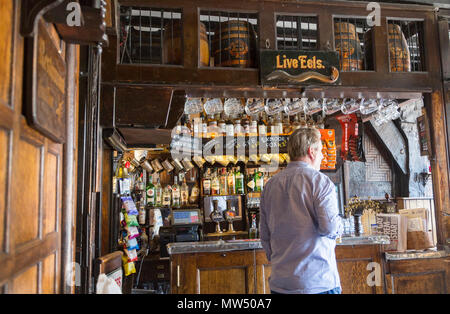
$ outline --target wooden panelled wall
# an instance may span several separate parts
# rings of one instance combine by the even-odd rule
[[[63,233],[73,235],[74,224],[70,223],[66,228],[61,224],[69,217],[73,217],[73,212],[69,212],[67,217],[64,213],[64,208],[74,208],[73,199],[69,193],[69,200],[63,184],[67,187],[67,176],[76,176],[74,172],[66,173],[65,148],[64,144],[58,144],[28,126],[23,113],[23,104],[24,60],[26,55],[24,39],[19,32],[20,0],[6,0],[0,2],[0,19],[3,23],[0,36],[0,140],[0,293],[58,293],[62,291],[65,279],[62,267],[63,251],[69,249],[68,257],[73,256],[71,241],[63,247]],[[76,107],[78,103],[76,93],[78,56],[76,46],[66,45],[60,41],[54,28],[41,19],[39,28],[48,33],[52,40],[44,42],[37,33],[39,44],[43,44],[42,49],[56,48],[66,67],[67,76],[59,83],[65,86],[66,103],[70,108],[69,112],[72,116],[69,121],[76,121]],[[51,87],[43,91],[49,96],[39,101],[51,100]],[[76,131],[69,138],[70,143],[76,142]],[[76,151],[66,153],[74,158],[68,162],[74,162]],[[39,64],[45,69],[50,68],[43,64]]]

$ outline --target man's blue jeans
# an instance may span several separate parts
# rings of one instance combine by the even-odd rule
[[[336,288],[326,291],[325,291],[317,294],[341,294],[342,292],[342,291],[340,287],[336,287]],[[271,294],[281,294],[283,293],[274,292],[276,291],[271,291]]]

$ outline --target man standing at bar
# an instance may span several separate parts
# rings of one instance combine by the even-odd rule
[[[260,220],[260,236],[262,245],[271,264],[271,275],[269,279],[269,283],[272,293],[293,294],[341,294],[341,288],[335,253],[336,239],[343,233],[343,225],[339,215],[337,199],[334,183],[325,175],[319,171],[321,162],[323,158],[320,132],[316,129],[310,128],[297,129],[289,138],[288,145],[288,151],[291,161],[285,169],[270,179],[265,187],[261,197]]]

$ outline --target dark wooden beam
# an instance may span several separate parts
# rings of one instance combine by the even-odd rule
[[[34,35],[36,23],[43,14],[54,8],[65,0],[21,0],[21,12],[20,23],[21,21],[20,31],[21,35],[25,37],[30,37]]]

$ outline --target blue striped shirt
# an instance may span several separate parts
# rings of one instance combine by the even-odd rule
[[[314,169],[305,162],[295,161],[289,163],[286,169],[272,177],[267,183],[261,196],[260,221],[260,236],[262,245],[271,264],[271,274],[269,280],[270,290],[281,293],[303,293],[314,294],[341,287],[335,254],[336,238],[343,233],[343,225],[339,215],[335,185],[326,175]]]

